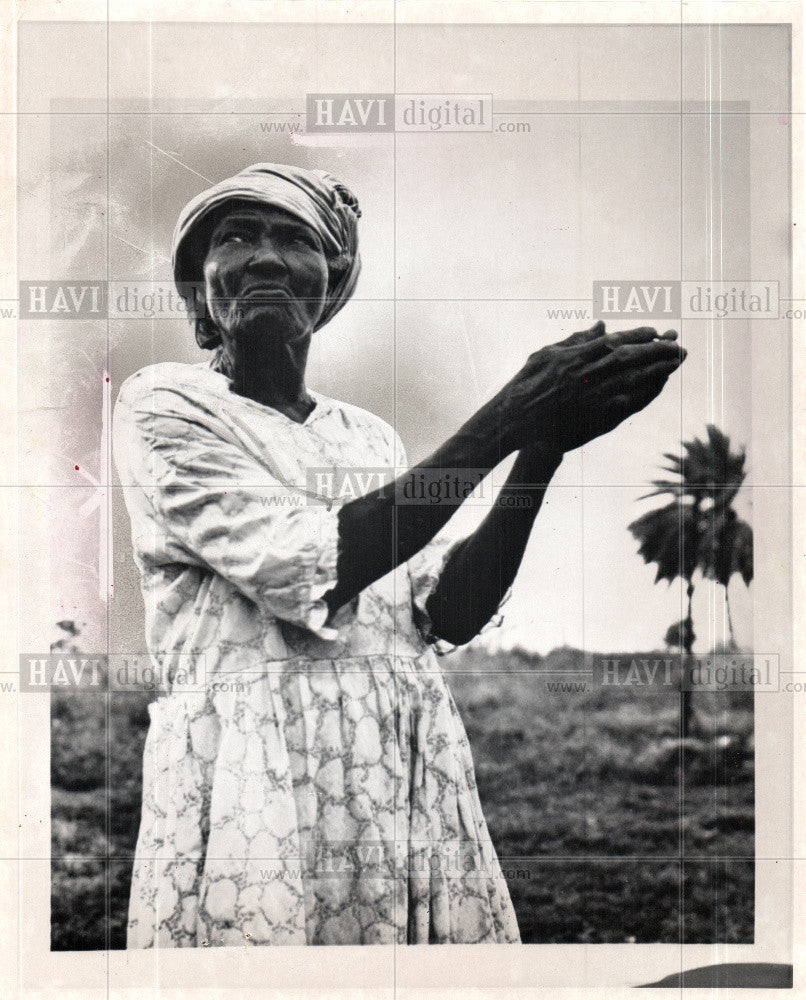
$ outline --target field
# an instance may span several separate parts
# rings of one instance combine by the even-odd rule
[[[494,655],[472,648],[441,659],[471,742],[482,804],[511,892],[524,942],[749,942],[753,941],[754,847],[753,692],[695,693],[695,737],[683,745],[678,739],[678,696],[676,687],[659,683],[606,688],[585,681],[591,658],[574,649],[559,649],[544,657],[516,651]],[[148,721],[147,695],[131,693],[104,694],[52,693],[52,946],[53,950],[124,948],[128,884],[139,817],[141,755]],[[669,654],[617,654],[622,663]]]

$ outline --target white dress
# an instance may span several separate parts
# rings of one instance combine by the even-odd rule
[[[405,457],[394,429],[367,411],[313,393],[317,405],[303,424],[230,391],[228,379],[208,365],[166,364],[143,368],[124,383],[114,413],[115,458],[131,519],[134,556],[141,574],[149,652],[174,681],[150,706],[151,722],[144,751],[142,816],[133,870],[127,943],[129,948],[223,945],[519,942],[515,913],[481,811],[468,739],[433,650],[425,604],[451,547],[444,537],[365,590],[329,624],[323,595],[336,583],[337,508],[310,497],[306,469],[405,469]]]

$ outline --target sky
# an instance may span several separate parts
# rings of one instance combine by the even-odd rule
[[[398,28],[395,44],[386,28],[235,25],[112,26],[110,114],[106,114],[105,54],[92,26],[26,25],[21,37],[20,118],[18,149],[20,184],[19,277],[170,281],[170,235],[182,205],[206,186],[257,161],[287,162],[331,170],[352,188],[361,203],[362,274],[352,302],[315,337],[307,375],[311,388],[370,409],[397,427],[413,464],[443,442],[539,348],[589,326],[593,280],[779,280],[787,288],[780,258],[788,245],[788,129],[774,113],[787,108],[785,37],[771,27],[765,36],[769,60],[745,58],[759,39],[726,27],[716,40],[693,28],[683,39],[685,115],[680,115],[680,34],[678,28]],[[753,524],[753,497],[787,483],[788,325],[684,320],[676,325],[689,358],[655,403],[607,436],[565,458],[546,496],[501,626],[483,637],[491,645],[517,645],[543,652],[564,644],[601,652],[659,648],[668,625],[682,616],[681,586],[655,585],[626,526],[651,505],[640,499],[666,453],[714,422],[748,453],[748,487],[739,495],[739,513]],[[105,371],[113,399],[122,381],[137,368],[163,360],[202,361],[185,320],[26,322],[20,344],[21,470],[30,490],[22,541],[46,556],[22,579],[26,646],[46,641],[57,618],[78,618],[119,652],[143,650],[142,610],[120,489],[110,491],[113,578],[109,601],[98,597],[98,511],[87,501],[105,472],[100,450]],[[301,124],[308,92],[399,93],[492,93],[498,122],[526,122],[528,132],[372,134],[348,141],[267,129],[267,123]],[[725,638],[722,594],[703,582],[695,593],[696,650],[704,651]],[[730,593],[738,640],[752,642],[754,596],[735,578]],[[47,32],[71,32],[59,73],[37,56]],[[456,532],[470,531],[485,509],[474,505],[454,517]],[[750,393],[764,401],[764,413],[750,407]],[[731,114],[714,115],[717,95]],[[778,450],[758,447],[773,434]]]

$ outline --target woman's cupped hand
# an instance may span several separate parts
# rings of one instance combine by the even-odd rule
[[[677,334],[673,329],[659,335],[654,328],[643,327],[611,334],[606,333],[604,323],[599,321],[591,329],[576,333],[564,340],[545,347],[530,355],[525,365],[499,394],[506,426],[507,443],[513,450],[541,443],[560,453],[571,451],[612,430],[628,417],[644,408],[660,394],[670,376],[683,362],[687,352],[676,342]]]

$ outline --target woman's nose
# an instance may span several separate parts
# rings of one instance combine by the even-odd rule
[[[249,264],[258,266],[262,268],[285,271],[286,267],[283,255],[280,248],[273,240],[265,239],[259,242],[256,247],[254,253],[250,259]]]

